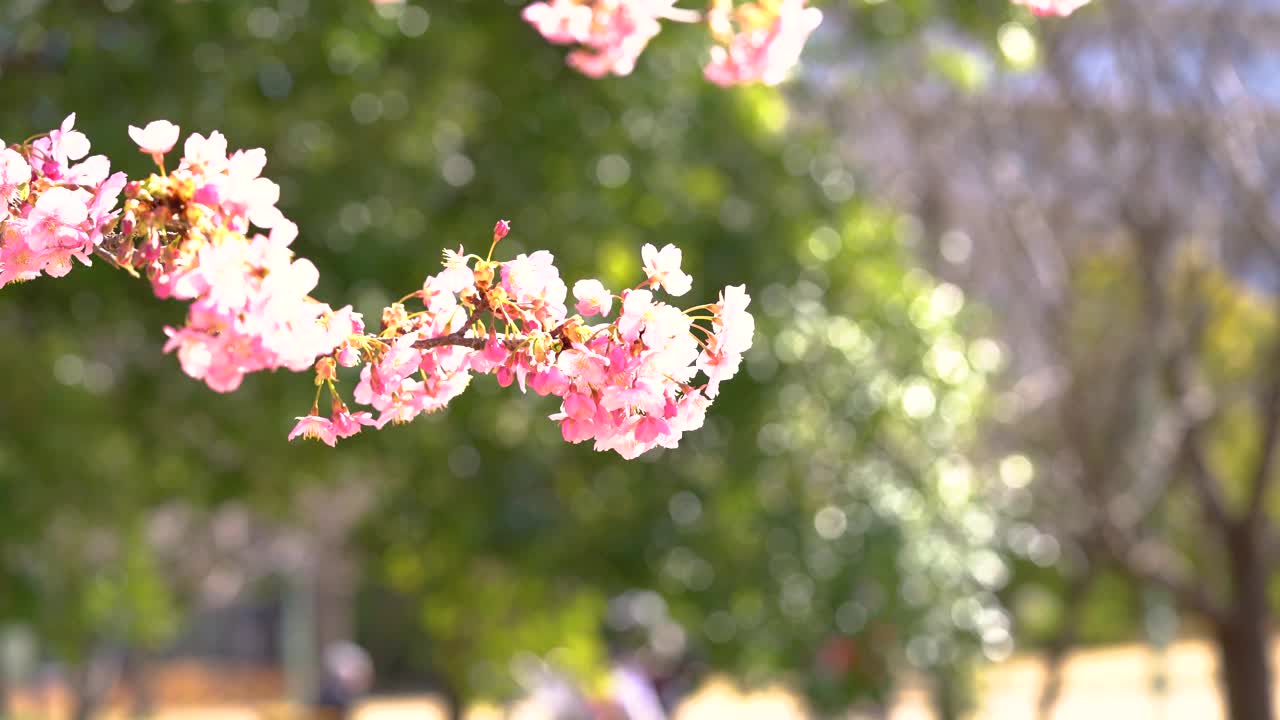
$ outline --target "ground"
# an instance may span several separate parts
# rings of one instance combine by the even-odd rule
[[[1088,650],[1075,653],[1066,665],[1063,692],[1051,720],[1098,720],[1102,718],[1123,718],[1130,720],[1221,720],[1223,715],[1215,684],[1215,661],[1212,648],[1203,642],[1189,641],[1176,644],[1163,654],[1137,645]],[[1026,720],[1033,717],[1044,673],[1038,658],[1023,656],[985,668],[980,674],[980,704],[974,720]],[[723,681],[712,681],[680,708],[673,720],[799,720],[805,716],[795,699],[779,689],[743,696]],[[283,703],[243,703],[212,706],[165,707],[158,713],[157,720],[284,720],[295,716]],[[364,704],[357,713],[360,720],[444,720],[437,700],[426,696],[418,698],[376,698]],[[913,683],[902,692],[889,720],[933,720],[920,687]],[[506,718],[492,708],[474,708],[467,720],[539,720],[538,716],[527,712]],[[1168,689],[1162,693],[1154,689],[1161,686]]]

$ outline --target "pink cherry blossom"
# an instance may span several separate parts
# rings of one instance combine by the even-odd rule
[[[557,367],[552,366],[546,369],[534,372],[529,377],[527,386],[540,396],[552,395],[563,396],[569,388],[569,381]]]
[[[588,77],[599,78],[609,74],[627,76],[633,71],[638,58],[650,41],[662,28],[655,17],[636,13],[629,4],[619,3],[614,9],[604,11],[603,20],[599,11],[593,23],[593,32],[583,47],[570,53],[567,57],[568,64]]]
[[[823,20],[821,10],[807,6],[807,0],[779,0],[767,3],[762,0],[733,8],[717,7],[708,16],[714,33],[722,38],[722,44],[712,47],[710,63],[704,68],[707,80],[722,86],[761,82],[767,85],[775,85],[783,81],[797,62],[809,36]]]
[[[42,258],[37,257],[18,236],[18,231],[10,226],[3,228],[5,240],[4,246],[0,250],[0,286],[15,282],[28,281],[39,276],[45,264]]]
[[[623,340],[630,341],[635,341],[643,328],[646,315],[653,304],[651,291],[645,290],[633,290],[625,293],[623,298],[622,313],[618,321],[618,329]]]
[[[739,370],[743,354],[750,348],[754,334],[754,318],[745,310],[751,299],[746,293],[744,286],[729,286],[722,292],[719,303],[714,306],[715,316],[713,323],[714,333],[707,346],[698,357],[697,366],[709,379],[706,391],[707,398],[716,398],[720,384],[735,375]]]
[[[32,250],[39,252],[47,249],[83,245],[83,231],[80,227],[88,218],[87,202],[91,198],[84,191],[55,186],[40,195],[26,221],[28,230],[27,243]]]
[[[330,419],[312,415],[297,417],[297,424],[287,437],[291,441],[299,437],[320,440],[331,447],[335,446],[338,435],[334,424]]]
[[[589,394],[581,392],[567,394],[563,403],[563,410],[567,417],[582,420],[590,420],[594,418],[597,412],[597,406]]]
[[[370,412],[361,412],[351,413],[345,404],[335,408],[331,421],[335,436],[343,439],[351,437],[357,434],[366,426],[372,426],[376,424]]]
[[[717,342],[731,352],[742,354],[750,348],[753,340],[755,326],[753,317],[746,309],[750,302],[750,297],[746,292],[744,285],[726,287],[721,294],[714,322]]]
[[[1091,0],[1013,0],[1014,3],[1027,7],[1033,14],[1041,16],[1068,16]]]
[[[73,129],[75,124],[76,114],[72,113],[65,118],[59,129],[50,132],[48,136],[38,140],[32,145],[38,152],[56,164],[64,167],[69,166],[72,161],[79,160],[87,155],[91,147],[88,138],[82,133]]]
[[[197,133],[190,135],[184,144],[183,165],[201,175],[217,173],[226,168],[228,140],[220,133],[214,130],[207,138]]]
[[[612,308],[613,296],[598,279],[584,279],[576,282],[573,288],[573,294],[577,302],[574,308],[585,317],[590,317],[596,315],[607,316]]]
[[[488,373],[501,366],[508,360],[510,354],[504,344],[498,341],[496,336],[491,336],[486,343],[483,350],[470,354],[470,367],[477,372]]]
[[[651,244],[645,244],[642,248],[642,256],[646,274],[651,282],[660,287],[672,296],[682,296],[690,290],[692,285],[692,277],[681,271],[682,251],[672,244],[668,244],[659,251]]]
[[[65,184],[76,185],[87,187],[97,186],[105,181],[110,173],[110,161],[104,156],[99,155],[86,158],[82,163],[68,167],[59,180]]]
[[[523,18],[534,26],[549,42],[561,44],[580,42],[589,36],[594,13],[592,8],[575,0],[552,0],[548,2],[537,2],[525,7],[522,13]]]
[[[19,187],[29,182],[31,178],[31,169],[25,158],[17,152],[8,148],[0,149],[0,205],[7,205],[16,193]]]
[[[594,435],[594,427],[592,421],[554,415],[550,419],[559,419],[563,439],[567,442],[576,444],[592,438]]]
[[[166,120],[159,120],[148,123],[143,129],[130,125],[128,131],[130,138],[138,145],[141,152],[154,156],[162,156],[171,151],[176,144],[180,133],[180,127]]]
[[[514,259],[503,264],[501,270],[502,285],[507,292],[518,304],[526,306],[535,311],[542,310],[551,316],[561,316],[565,314],[564,304],[567,294],[567,288],[560,277],[551,253],[547,251],[538,251],[529,255],[521,254]]]
[[[609,74],[628,75],[633,71],[637,58],[661,29],[661,20],[689,21],[697,16],[674,7],[675,0],[550,0],[531,4],[524,9],[523,16],[550,42],[561,44],[577,44],[579,48],[570,53],[567,60],[572,67],[589,76],[598,78]]]
[[[669,432],[670,428],[667,422],[660,417],[652,415],[645,415],[636,422],[635,431],[634,430],[636,440],[640,443],[651,443],[657,440],[660,436]]]

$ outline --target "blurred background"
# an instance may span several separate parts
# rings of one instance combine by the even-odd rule
[[[1003,0],[831,0],[794,80],[778,88],[719,89],[701,79],[705,32],[669,23],[628,78],[586,79],[519,17],[520,0],[420,0],[377,6],[363,0],[5,0],[0,3],[0,136],[11,142],[53,127],[68,113],[118,168],[148,172],[125,128],[165,117],[189,132],[224,131],[233,147],[266,147],[284,212],[302,227],[294,249],[321,268],[320,298],[372,316],[435,268],[442,247],[482,247],[498,217],[514,223],[502,253],[550,249],[568,276],[634,283],[643,242],[679,244],[698,298],[746,282],[759,328],[742,376],[725,386],[702,431],[633,463],[562,442],[546,399],[504,392],[483,378],[445,412],[329,447],[284,441],[313,390],[308,378],[260,374],[228,396],[184,377],[161,341],[185,310],[102,266],[5,289],[0,310],[0,550],[0,717],[305,717],[323,696],[343,695],[370,717],[616,718],[628,687],[644,685],[664,706],[629,718],[1273,718],[1271,614],[1277,603],[1276,445],[1280,435],[1280,84],[1280,4],[1273,0],[1099,0],[1067,19],[1039,19]]]

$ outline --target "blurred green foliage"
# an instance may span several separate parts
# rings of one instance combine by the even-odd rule
[[[642,242],[679,244],[697,296],[710,301],[724,284],[747,283],[760,325],[744,374],[725,387],[704,428],[679,449],[629,463],[561,442],[548,401],[501,391],[484,378],[447,411],[410,425],[362,435],[336,450],[284,441],[292,418],[310,403],[310,380],[281,374],[250,378],[237,394],[217,395],[182,375],[174,358],[162,355],[163,325],[181,321],[182,306],[153,300],[144,286],[99,266],[5,290],[0,305],[0,362],[14,377],[0,406],[0,611],[69,634],[59,653],[74,660],[94,638],[127,636],[156,645],[171,633],[182,597],[156,576],[135,538],[151,507],[176,498],[207,507],[236,499],[288,522],[297,489],[316,483],[367,482],[379,497],[359,536],[369,598],[363,636],[470,697],[510,693],[512,655],[532,652],[589,679],[599,672],[606,653],[599,633],[611,597],[636,587],[657,590],[688,644],[717,668],[749,681],[788,677],[823,708],[885,693],[902,658],[924,669],[961,664],[977,644],[1007,653],[1009,622],[994,600],[1009,572],[996,552],[1004,501],[989,497],[987,473],[965,455],[997,349],[964,337],[964,295],[910,268],[911,224],[862,201],[825,135],[790,131],[789,106],[776,89],[720,90],[701,81],[696,28],[663,33],[631,77],[592,82],[566,69],[562,55],[518,19],[518,3],[468,0],[376,8],[354,0],[21,2],[0,8],[0,137],[12,139],[52,127],[72,110],[96,147],[134,175],[148,168],[125,134],[126,126],[166,117],[190,132],[220,129],[235,147],[266,146],[285,212],[302,227],[295,249],[321,268],[320,298],[353,304],[369,318],[432,271],[443,247],[480,247],[499,216],[515,226],[500,253],[549,248],[571,279],[596,275],[614,289],[637,281]],[[857,38],[888,37],[941,11],[965,18],[978,7],[883,2]],[[77,560],[104,533],[117,540],[96,574]]]

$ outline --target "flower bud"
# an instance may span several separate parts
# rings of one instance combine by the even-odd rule
[[[500,220],[495,224],[494,231],[494,242],[499,241],[508,235],[511,226],[508,220]]]
[[[331,381],[336,380],[336,363],[332,357],[324,357],[317,361],[315,367],[317,384],[326,381]]]

